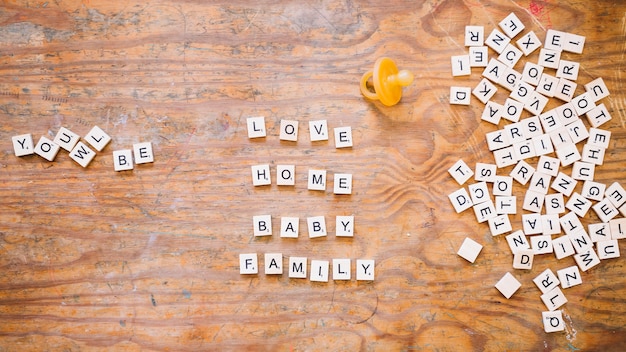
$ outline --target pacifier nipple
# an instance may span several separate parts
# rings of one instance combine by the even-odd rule
[[[410,85],[413,81],[414,77],[412,73],[406,70],[402,70],[397,73],[399,74],[389,76],[388,79],[389,83],[392,84],[399,85],[403,87]]]

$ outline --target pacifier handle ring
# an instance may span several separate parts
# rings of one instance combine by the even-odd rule
[[[373,76],[373,71],[367,71],[362,77],[360,83],[360,89],[362,94],[367,98],[373,100],[377,100],[379,99],[377,94],[376,93],[372,93],[367,87],[367,82],[369,78]]]

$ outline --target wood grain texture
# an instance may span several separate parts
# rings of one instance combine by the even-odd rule
[[[508,301],[492,287],[505,272],[512,271],[512,259],[504,237],[492,238],[486,224],[477,224],[471,212],[456,214],[446,196],[459,187],[446,171],[460,157],[470,165],[491,160],[483,135],[496,128],[480,122],[481,104],[475,100],[470,108],[448,105],[450,85],[475,85],[480,79],[476,69],[470,78],[451,78],[449,57],[462,54],[464,25],[484,25],[487,32],[512,11],[542,39],[549,27],[587,36],[583,55],[563,55],[581,63],[580,84],[602,76],[612,94],[604,101],[614,119],[604,127],[612,132],[611,146],[595,180],[626,183],[623,166],[626,156],[623,70],[626,4],[619,1],[494,0],[362,1],[344,0],[296,1],[119,1],[89,0],[45,1],[7,0],[0,7],[0,345],[0,351],[197,351],[201,350],[320,351],[540,351],[623,351],[626,347],[626,271],[622,259],[607,260],[583,275],[584,284],[566,289],[565,332],[544,334],[540,315],[545,308],[531,279],[548,267],[557,270],[574,264],[572,257],[558,261],[551,255],[536,257],[533,271],[513,271],[524,286]],[[376,259],[376,281],[318,283],[275,275],[239,275],[239,253],[281,252],[286,257]],[[53,163],[36,156],[14,157],[10,136],[27,133],[52,137],[62,125],[83,136],[96,124],[114,139],[85,170],[61,151]],[[362,98],[357,80],[383,55],[416,74],[416,82],[405,89],[401,103],[391,108]],[[281,216],[326,216],[330,237],[309,240],[304,230],[298,239],[252,237],[252,215],[272,214],[275,229]],[[252,187],[249,167],[263,163],[296,165],[296,187]],[[307,191],[307,169],[353,174],[353,195]],[[146,140],[153,143],[156,161],[119,174],[113,171],[112,152]],[[354,148],[336,149],[333,140],[311,143],[308,138],[308,120],[327,119],[329,128],[352,126]],[[471,265],[455,254],[466,235],[485,245],[476,263]],[[354,214],[357,234],[353,239],[334,238],[334,217]],[[250,116],[266,116],[268,137],[248,140],[245,119]],[[300,120],[300,139],[296,142],[279,141],[280,119]],[[598,221],[594,214],[586,216],[585,224]],[[505,93],[501,90],[494,99],[504,101]],[[521,215],[511,218],[519,229]]]

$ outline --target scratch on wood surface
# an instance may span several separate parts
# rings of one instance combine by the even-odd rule
[[[497,23],[500,21],[495,21],[493,17],[491,15],[494,11],[484,5],[481,0],[475,0],[478,2],[476,3],[472,3],[471,1],[467,1],[467,4],[476,7],[480,7],[482,11],[482,13],[487,14],[487,16],[489,20],[489,24],[493,27],[497,27]]]
[[[371,319],[377,313],[379,302],[379,297],[377,293],[376,295],[376,304],[371,314],[371,315],[364,319],[355,323],[356,324],[361,324],[365,323]]]
[[[624,112],[626,111],[626,104],[624,104],[624,99],[611,99],[609,98],[611,103],[615,108],[615,112],[617,113],[622,128],[626,128],[626,117]],[[617,73],[616,72],[617,79],[621,79],[621,74]]]
[[[251,17],[253,18],[248,18],[248,17],[246,12],[246,20],[248,21],[248,25],[239,33],[243,33],[245,32],[253,25],[254,21],[261,11],[259,10],[257,10],[255,14]]]
[[[42,98],[42,100],[51,102],[56,103],[66,103],[69,101],[65,98],[61,97],[56,97],[47,95],[43,95]]]
[[[626,41],[622,41],[621,59],[619,62],[618,71],[621,71],[621,65],[624,59],[626,51]],[[626,13],[625,13],[621,21],[622,26],[621,27],[621,31],[622,37],[626,35]]]
[[[478,140],[475,133],[473,133],[469,135],[467,142],[467,147],[471,150],[471,154],[478,160],[484,160],[484,157],[483,148],[480,148],[480,144],[481,144],[483,140]]]
[[[444,32],[447,38],[459,48],[465,50],[464,46],[459,44],[458,42],[453,39],[448,30],[443,27],[437,20],[437,19],[433,13],[432,11],[430,14],[434,24],[442,31]]]
[[[614,80],[616,85],[615,90],[617,91],[621,91],[623,85],[622,82],[622,64],[624,59],[626,55],[626,41],[622,41],[621,46],[620,61],[618,59],[616,63],[618,67],[613,71],[615,76]],[[618,114],[620,123],[622,128],[626,128],[626,117],[624,113],[625,109],[624,99],[612,99],[612,96],[609,96],[608,98],[613,106],[615,106],[616,113]],[[622,37],[626,35],[626,12],[621,19],[621,35]]]
[[[577,330],[573,327],[574,324],[571,317],[564,308],[562,311],[563,320],[567,323],[565,325],[566,333],[566,337],[570,344],[574,342],[576,340]]]
[[[307,5],[311,8],[322,18],[332,27],[334,32],[337,32],[337,28],[327,17],[322,14],[320,10],[313,6],[308,2],[307,1]]]
[[[4,96],[8,96],[13,97],[17,99],[21,98],[20,97],[19,91],[15,92],[3,91],[4,92],[0,92],[0,95]]]

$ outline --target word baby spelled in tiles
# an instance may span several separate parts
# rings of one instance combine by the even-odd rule
[[[565,326],[560,309],[568,300],[562,290],[582,283],[581,271],[585,272],[605,260],[620,257],[618,240],[626,237],[626,190],[617,182],[607,185],[594,181],[597,167],[602,166],[612,132],[598,128],[612,119],[608,109],[601,100],[609,95],[609,90],[601,77],[583,83],[584,92],[577,82],[580,63],[569,60],[568,55],[582,54],[586,37],[551,29],[546,32],[543,45],[534,31],[529,31],[516,39],[524,30],[525,26],[513,12],[499,23],[499,29],[493,29],[487,38],[483,26],[466,26],[465,43],[470,53],[451,57],[452,76],[470,76],[473,68],[481,68],[483,77],[476,87],[450,87],[450,104],[469,105],[473,95],[484,107],[481,120],[497,126],[504,120],[504,127],[486,135],[488,148],[493,154],[494,162],[477,163],[473,169],[461,159],[449,168],[450,175],[462,186],[473,177],[475,182],[448,195],[457,214],[472,208],[478,223],[487,223],[493,237],[505,235],[512,254],[512,265],[518,276],[507,271],[494,286],[508,300],[523,285],[517,278],[532,267],[535,256],[553,253],[558,262],[572,256],[576,265],[566,265],[554,274],[549,268],[532,280],[541,292],[540,298],[547,309],[541,316],[545,332],[563,331]],[[476,261],[484,246],[470,238],[466,238],[456,254],[472,263]],[[519,206],[523,209],[521,229],[515,229],[508,215],[517,214]],[[600,221],[585,227],[581,221],[592,209]],[[514,182],[528,188],[519,203],[514,193]],[[537,62],[525,62],[520,73],[517,68],[524,57],[528,57],[539,49]],[[500,87],[509,92],[503,103],[493,100]],[[547,111],[546,107],[552,97],[560,101],[560,105]],[[489,48],[496,54],[496,58],[489,58]],[[510,171],[498,172],[510,166]]]
[[[253,217],[253,232],[255,237],[273,236],[272,221],[272,215],[258,215]],[[299,225],[300,219],[297,217],[280,217],[280,238],[299,238]],[[309,238],[326,237],[328,233],[324,216],[313,216],[306,219]],[[354,237],[354,216],[336,216],[336,226],[335,237]]]
[[[253,216],[253,233],[255,237],[273,236],[272,215],[265,214]],[[308,237],[313,238],[327,237],[326,217],[322,215],[306,217]],[[323,260],[310,260],[310,281],[325,282],[329,281],[330,262]],[[300,221],[299,217],[280,217],[280,238],[299,238]],[[335,216],[335,237],[353,237],[355,229],[353,215]],[[269,164],[251,166],[252,183],[255,187],[271,185],[272,181],[271,172]],[[295,165],[276,165],[276,185],[281,186],[295,186]],[[265,275],[283,275],[283,253],[265,253]],[[350,259],[333,259],[333,271],[332,280],[351,280],[351,274],[352,268]],[[374,281],[374,260],[360,259],[356,261],[356,280],[361,281]],[[289,257],[289,278],[307,278],[307,271],[308,259],[304,257]],[[334,177],[334,186],[333,193],[337,195],[350,195],[352,191],[352,174],[336,173]],[[311,169],[308,173],[308,189],[312,191],[326,191],[326,170]],[[240,254],[240,274],[259,274],[259,267],[257,253]],[[310,141],[323,141],[328,140],[328,128],[326,119],[309,122]],[[259,138],[267,136],[264,117],[251,117],[247,120],[248,138]],[[298,121],[290,120],[281,120],[280,127],[280,140],[297,141],[298,137]],[[353,147],[351,127],[340,127],[334,129],[335,144],[336,148],[348,148]]]
[[[53,140],[51,140],[45,136],[41,136],[37,144],[34,146],[32,135],[28,134],[17,135],[12,137],[13,146],[15,155],[19,157],[36,154],[48,161],[53,162],[61,148],[68,151],[70,158],[83,167],[86,168],[96,156],[96,152],[90,148],[87,144],[83,143],[79,135],[62,126],[57,133]],[[133,145],[133,150],[117,150],[113,152],[114,171],[132,170],[134,168],[133,164],[139,164],[150,163],[154,161],[152,145],[149,141],[142,143],[137,143]],[[111,137],[98,126],[94,126],[87,134],[83,140],[100,153],[111,141]]]

